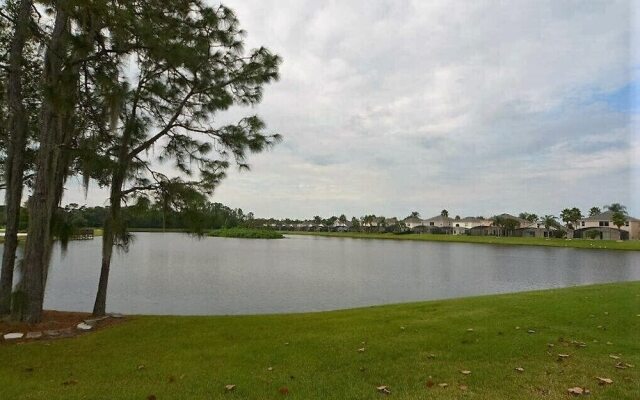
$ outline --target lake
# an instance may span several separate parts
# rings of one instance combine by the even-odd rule
[[[593,250],[545,247],[486,245],[453,243],[351,239],[291,235],[281,240],[260,240],[217,238],[198,239],[179,233],[136,233],[129,253],[115,253],[112,265],[107,306],[108,311],[124,313],[202,315],[274,313],[331,310],[373,305],[572,286],[609,282],[640,280],[640,252]],[[65,254],[55,245],[44,308],[73,311],[91,311],[99,275],[101,240],[71,242]]]

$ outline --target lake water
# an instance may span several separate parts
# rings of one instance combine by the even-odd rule
[[[544,247],[482,245],[474,244],[329,238],[293,235],[281,240],[258,240],[215,238],[196,239],[180,233],[137,233],[129,253],[114,254],[109,286],[107,309],[113,312],[151,314],[246,314],[315,311],[404,302],[621,281],[640,280],[640,252],[573,249]],[[96,240],[71,242],[65,255],[55,246],[45,301],[45,308],[74,311],[91,311],[99,274],[101,239]]]

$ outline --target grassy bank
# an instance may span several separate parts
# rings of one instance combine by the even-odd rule
[[[615,241],[609,240],[569,239],[506,237],[480,236],[454,235],[418,234],[369,233],[351,232],[296,232],[284,232],[287,234],[350,238],[369,239],[404,240],[427,241],[450,242],[485,244],[542,246],[576,248],[619,250],[631,250],[640,251],[640,240]]]
[[[378,307],[333,312],[266,316],[212,317],[136,317],[124,324],[81,337],[18,345],[0,344],[0,383],[3,398],[14,399],[276,399],[285,397],[300,399],[379,399],[385,397],[376,391],[376,386],[387,385],[392,393],[387,397],[402,399],[568,399],[567,389],[576,386],[589,388],[594,399],[637,399],[640,391],[640,282]],[[595,377],[611,378],[613,384],[600,386]],[[633,364],[634,368],[616,369],[617,362]],[[227,384],[237,385],[233,392],[224,392]],[[560,362],[558,354],[569,354]]]
[[[239,238],[258,239],[280,239],[284,237],[281,233],[271,230],[254,229],[246,228],[229,228],[227,229],[219,229],[211,231],[208,235],[215,237]]]

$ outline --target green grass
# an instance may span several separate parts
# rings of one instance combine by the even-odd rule
[[[285,397],[278,390],[286,386],[292,399],[379,399],[385,397],[375,391],[377,385],[388,385],[392,393],[389,398],[412,399],[568,399],[568,387],[580,386],[589,388],[594,399],[640,399],[640,282],[514,294],[376,307],[333,312],[263,316],[197,317],[141,316],[123,324],[76,338],[16,345],[0,344],[0,397],[10,399],[143,399],[153,394],[158,399],[276,399]],[[598,386],[595,376],[614,379],[612,385]],[[619,361],[634,364],[635,368],[617,369],[613,366]],[[235,392],[225,393],[225,384],[237,384]],[[559,353],[570,354],[564,362],[557,361]],[[571,341],[585,342],[586,348],[576,347]],[[470,376],[461,375],[460,370],[471,370]],[[437,383],[449,383],[449,388],[439,388]],[[516,367],[524,367],[524,373],[515,372]],[[429,379],[437,385],[428,389]]]
[[[367,233],[355,232],[305,232],[293,231],[284,233],[288,234],[351,238],[366,239],[404,240],[427,241],[452,242],[486,244],[505,245],[518,245],[541,246],[595,249],[622,250],[627,250],[640,251],[640,240],[615,241],[611,240],[568,239],[542,238],[506,237],[482,236],[454,235],[420,234]]]
[[[260,239],[280,239],[284,237],[281,233],[272,230],[256,229],[236,227],[237,228],[231,228],[219,229],[209,232],[208,236],[218,237],[237,238]]]

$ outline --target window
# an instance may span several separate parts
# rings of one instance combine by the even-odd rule
[[[609,226],[609,221],[599,221],[599,226],[601,227],[605,227]]]
[[[625,227],[626,225],[628,228],[629,224],[629,221],[626,221],[625,223]]]
[[[434,222],[430,222],[430,226],[434,226],[436,224]]]
[[[584,228],[585,224],[585,221],[582,221],[581,223],[581,227],[582,225]]]
[[[461,225],[457,224],[454,226],[458,227]]]

